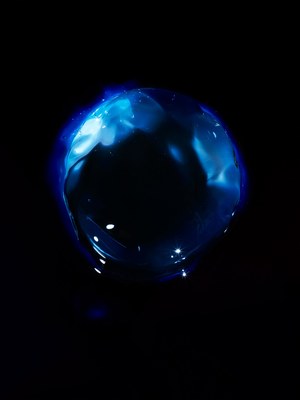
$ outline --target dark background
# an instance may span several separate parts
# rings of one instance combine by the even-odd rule
[[[1,185],[3,246],[2,271],[3,282],[2,343],[1,359],[3,366],[1,389],[5,398],[30,398],[48,399],[60,396],[66,399],[151,399],[155,398],[188,399],[270,398],[277,392],[286,398],[296,398],[299,354],[297,347],[299,337],[298,314],[300,276],[295,257],[297,216],[292,188],[294,181],[293,159],[285,149],[285,141],[293,142],[296,133],[282,130],[280,123],[287,98],[282,90],[291,84],[285,72],[278,68],[278,44],[263,36],[232,35],[209,40],[195,31],[183,37],[170,29],[161,37],[144,37],[146,28],[141,25],[129,33],[125,25],[115,40],[100,29],[98,37],[86,35],[83,39],[77,30],[57,31],[56,22],[45,27],[41,21],[31,28],[24,24],[15,46],[10,47],[5,65],[14,70],[4,74],[2,84],[9,86],[8,111],[3,117],[9,124],[2,133],[3,140]],[[142,87],[161,87],[189,94],[216,111],[229,128],[242,152],[248,172],[248,196],[245,209],[222,240],[206,254],[198,268],[187,278],[154,285],[125,285],[99,277],[76,250],[64,229],[47,181],[46,169],[54,140],[72,116],[101,98],[103,91],[129,83]],[[143,45],[135,39],[139,31]]]

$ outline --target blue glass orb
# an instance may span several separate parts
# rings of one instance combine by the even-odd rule
[[[186,277],[204,251],[226,231],[234,214],[240,207],[244,186],[244,175],[237,149],[222,122],[193,98],[167,90],[148,88],[123,91],[101,102],[70,124],[59,139],[58,151],[55,155],[60,202],[77,244],[87,257],[96,272],[118,279],[133,281],[162,280],[179,276]]]

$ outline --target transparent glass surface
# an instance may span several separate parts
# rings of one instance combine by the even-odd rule
[[[55,159],[58,192],[62,211],[78,246],[84,253],[97,273],[104,274],[117,279],[133,281],[162,280],[179,276],[186,277],[206,249],[227,230],[233,216],[240,208],[245,183],[243,169],[238,151],[223,123],[214,115],[193,98],[167,90],[146,88],[129,90],[114,95],[98,104],[81,118],[71,122],[59,138]]]

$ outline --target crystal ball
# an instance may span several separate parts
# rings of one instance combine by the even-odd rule
[[[178,277],[186,277],[199,261],[206,249],[225,233],[234,215],[240,208],[245,183],[244,170],[238,150],[222,121],[198,101],[186,95],[163,89],[150,88],[121,91],[100,102],[71,122],[59,137],[55,154],[56,182],[62,212],[78,247],[96,272],[115,279],[131,281],[158,281]]]

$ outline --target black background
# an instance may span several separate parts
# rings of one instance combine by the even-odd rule
[[[87,34],[83,39],[79,30],[58,30],[56,23],[46,25],[42,19],[33,28],[23,24],[15,46],[10,46],[7,59],[8,73],[3,75],[3,86],[9,85],[7,101],[9,112],[3,116],[8,124],[3,133],[3,164],[1,181],[3,248],[2,274],[4,278],[2,324],[2,388],[4,398],[53,398],[57,396],[67,399],[151,399],[155,398],[186,399],[270,398],[276,393],[296,399],[299,327],[298,312],[300,277],[293,252],[297,244],[295,206],[292,193],[294,161],[285,150],[285,136],[292,143],[296,132],[283,131],[279,122],[286,99],[282,89],[291,84],[277,65],[278,47],[268,38],[234,34],[224,37],[220,33],[214,41],[194,31],[183,37],[177,25],[168,28],[164,37],[145,36],[146,28],[141,24],[128,33],[126,23],[113,40],[101,27],[97,36]],[[187,278],[154,285],[127,285],[107,280],[97,275],[73,246],[62,224],[47,181],[46,170],[53,143],[63,126],[74,114],[97,101],[107,89],[129,83],[142,87],[162,87],[191,95],[217,112],[230,129],[243,155],[248,173],[248,196],[245,209],[219,244],[205,255],[197,270]],[[89,309],[105,310],[104,318],[88,319]]]

